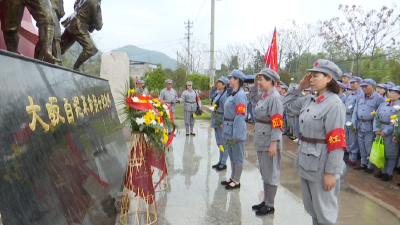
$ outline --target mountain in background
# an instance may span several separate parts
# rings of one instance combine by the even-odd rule
[[[147,50],[132,45],[128,45],[114,50],[111,51],[116,52],[125,52],[128,56],[130,60],[134,61],[147,62],[155,64],[159,63],[162,65],[163,69],[169,68],[173,70],[175,70],[177,66],[177,61],[171,58],[165,54],[160,52]]]

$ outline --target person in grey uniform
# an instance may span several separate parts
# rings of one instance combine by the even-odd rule
[[[378,121],[374,117],[373,130],[377,136],[380,135],[383,139],[385,147],[385,165],[383,169],[378,173],[373,176],[379,178],[383,181],[389,181],[393,179],[393,173],[396,166],[399,148],[399,143],[394,139],[393,134],[394,125],[390,123],[391,119],[390,117],[397,113],[394,107],[396,105],[400,106],[400,86],[397,86],[389,89],[390,93],[389,98],[391,102],[386,102],[382,103],[376,111],[376,115],[381,123],[381,126],[378,125]]]
[[[216,83],[216,87],[218,91],[216,95],[213,100],[212,105],[217,105],[216,109],[219,117],[219,121],[214,117],[216,116],[213,112],[211,115],[211,126],[214,130],[216,142],[218,147],[226,145],[226,141],[223,135],[222,128],[223,130],[223,123],[224,107],[227,97],[227,84],[229,83],[229,79],[223,76],[221,76]],[[211,167],[214,168],[218,171],[226,170],[227,167],[226,164],[228,156],[228,152],[226,151],[222,152],[220,148],[219,155],[219,162]]]
[[[340,83],[341,89],[339,91],[339,96],[343,103],[345,103],[347,96],[346,92],[347,88],[346,84],[342,83]]]
[[[384,99],[387,99],[388,97],[388,86],[386,84],[382,83],[381,83],[377,85],[376,90],[377,93],[384,97]]]
[[[255,119],[256,117],[256,113],[255,109],[256,105],[260,99],[261,98],[261,94],[259,89],[257,92],[253,91],[251,91],[254,88],[251,88],[250,92],[250,102],[252,106],[252,115],[250,116],[254,116]],[[254,86],[256,85],[258,84],[254,84]]]
[[[286,110],[284,108],[283,117],[283,135],[286,135],[288,133],[288,129],[287,120]],[[281,91],[280,92],[282,100],[283,100],[283,99],[287,92],[288,88],[284,83],[282,84],[280,84],[279,87]]]
[[[224,106],[223,136],[227,141],[227,145],[224,150],[228,152],[231,165],[231,177],[226,181],[222,181],[221,184],[225,185],[225,189],[230,190],[240,188],[240,179],[243,168],[245,144],[245,141],[247,137],[247,126],[245,120],[246,112],[247,98],[243,88],[245,74],[240,71],[235,69],[232,72],[230,76],[229,84],[232,89],[232,94],[227,99]],[[233,146],[228,145],[233,141]]]
[[[149,91],[148,90],[145,86],[145,81],[143,80],[139,80],[138,83],[138,89],[136,91],[141,94],[149,95]]]
[[[274,202],[278,186],[280,183],[280,167],[281,161],[282,139],[283,117],[283,111],[282,98],[275,87],[275,83],[279,82],[280,76],[274,71],[268,68],[267,68],[258,73],[255,80],[258,84],[251,88],[255,91],[258,91],[258,85],[265,93],[256,106],[257,115],[255,127],[254,142],[254,148],[257,152],[261,175],[262,176],[264,191],[264,201],[261,203],[252,207],[253,210],[257,210],[255,215],[266,215],[275,212]]]
[[[326,225],[336,224],[339,210],[337,197],[340,190],[340,177],[343,173],[345,166],[343,160],[344,151],[346,148],[345,133],[344,129],[345,123],[345,108],[338,95],[339,87],[337,80],[341,77],[342,72],[336,64],[328,60],[323,59],[319,59],[309,71],[312,72],[304,76],[297,88],[291,88],[285,97],[283,103],[284,107],[294,112],[300,113],[300,130],[301,134],[295,160],[295,170],[301,178],[301,184],[303,203],[306,210],[312,217],[314,225],[322,224]],[[318,95],[299,98],[303,89],[311,87]]]
[[[189,136],[189,134],[195,136],[195,132],[194,134],[193,129],[195,123],[195,119],[193,115],[197,109],[198,104],[201,110],[201,102],[197,92],[191,87],[193,87],[193,83],[189,80],[186,84],[187,89],[183,92],[179,101],[184,104],[184,120],[186,131],[186,136]]]
[[[218,80],[211,88],[210,91],[210,95],[209,93],[211,101],[215,100],[214,99],[218,94],[217,84]]]
[[[353,126],[357,129],[358,133],[358,143],[360,151],[361,159],[361,165],[352,169],[357,170],[363,170],[365,174],[369,174],[373,173],[373,164],[369,163],[369,157],[374,139],[375,135],[373,131],[373,126],[374,116],[372,112],[377,110],[380,104],[381,104],[385,101],[383,97],[374,91],[376,83],[373,79],[364,79],[361,84],[364,94],[357,100],[354,111],[352,117],[352,122]]]
[[[344,73],[342,77],[342,83],[344,83],[346,87],[350,88],[350,81],[352,77],[353,77],[351,73]]]
[[[178,97],[177,92],[172,88],[173,82],[170,78],[165,81],[166,87],[160,92],[159,99],[164,101],[170,109],[172,113],[173,118],[175,118],[175,108]],[[171,134],[173,128],[171,127],[168,128],[168,133]]]
[[[347,152],[349,153],[349,159],[346,165],[354,167],[358,158],[359,150],[358,141],[358,137],[356,127],[354,124],[351,124],[352,120],[352,117],[357,100],[364,94],[360,86],[362,79],[358,77],[353,76],[350,81],[350,85],[352,89],[352,93],[347,96],[345,103],[346,113],[346,124],[345,128],[346,134]]]
[[[308,88],[304,90],[304,97],[307,96],[308,96],[312,94],[312,88]]]

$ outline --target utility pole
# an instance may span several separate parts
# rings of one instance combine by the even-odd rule
[[[177,68],[175,69],[178,69],[179,65],[179,54],[177,50]]]
[[[210,83],[211,85],[214,84],[215,68],[215,48],[214,44],[215,30],[215,0],[211,0],[211,25],[210,50]]]
[[[190,30],[193,26],[193,22],[190,22],[189,18],[188,21],[189,22],[184,22],[185,26],[185,28],[186,28],[188,32],[184,35],[186,35],[186,39],[188,40],[188,49],[187,47],[188,55],[188,66],[190,67],[191,62],[190,45],[190,36],[194,34],[189,32],[191,31]],[[189,68],[189,72],[191,72],[191,68]]]

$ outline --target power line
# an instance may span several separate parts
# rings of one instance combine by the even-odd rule
[[[200,10],[197,15],[195,19],[194,20],[195,23],[196,21],[200,15],[204,7],[206,0],[204,0]]]

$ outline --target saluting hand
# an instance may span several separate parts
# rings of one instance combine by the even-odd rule
[[[326,191],[330,191],[335,187],[336,183],[336,179],[335,174],[327,173],[326,172],[324,176],[323,187]]]
[[[312,86],[311,85],[310,79],[312,78],[312,74],[310,73],[308,73],[308,74],[304,76],[302,80],[300,82],[296,89],[298,89],[303,90],[308,88]]]

